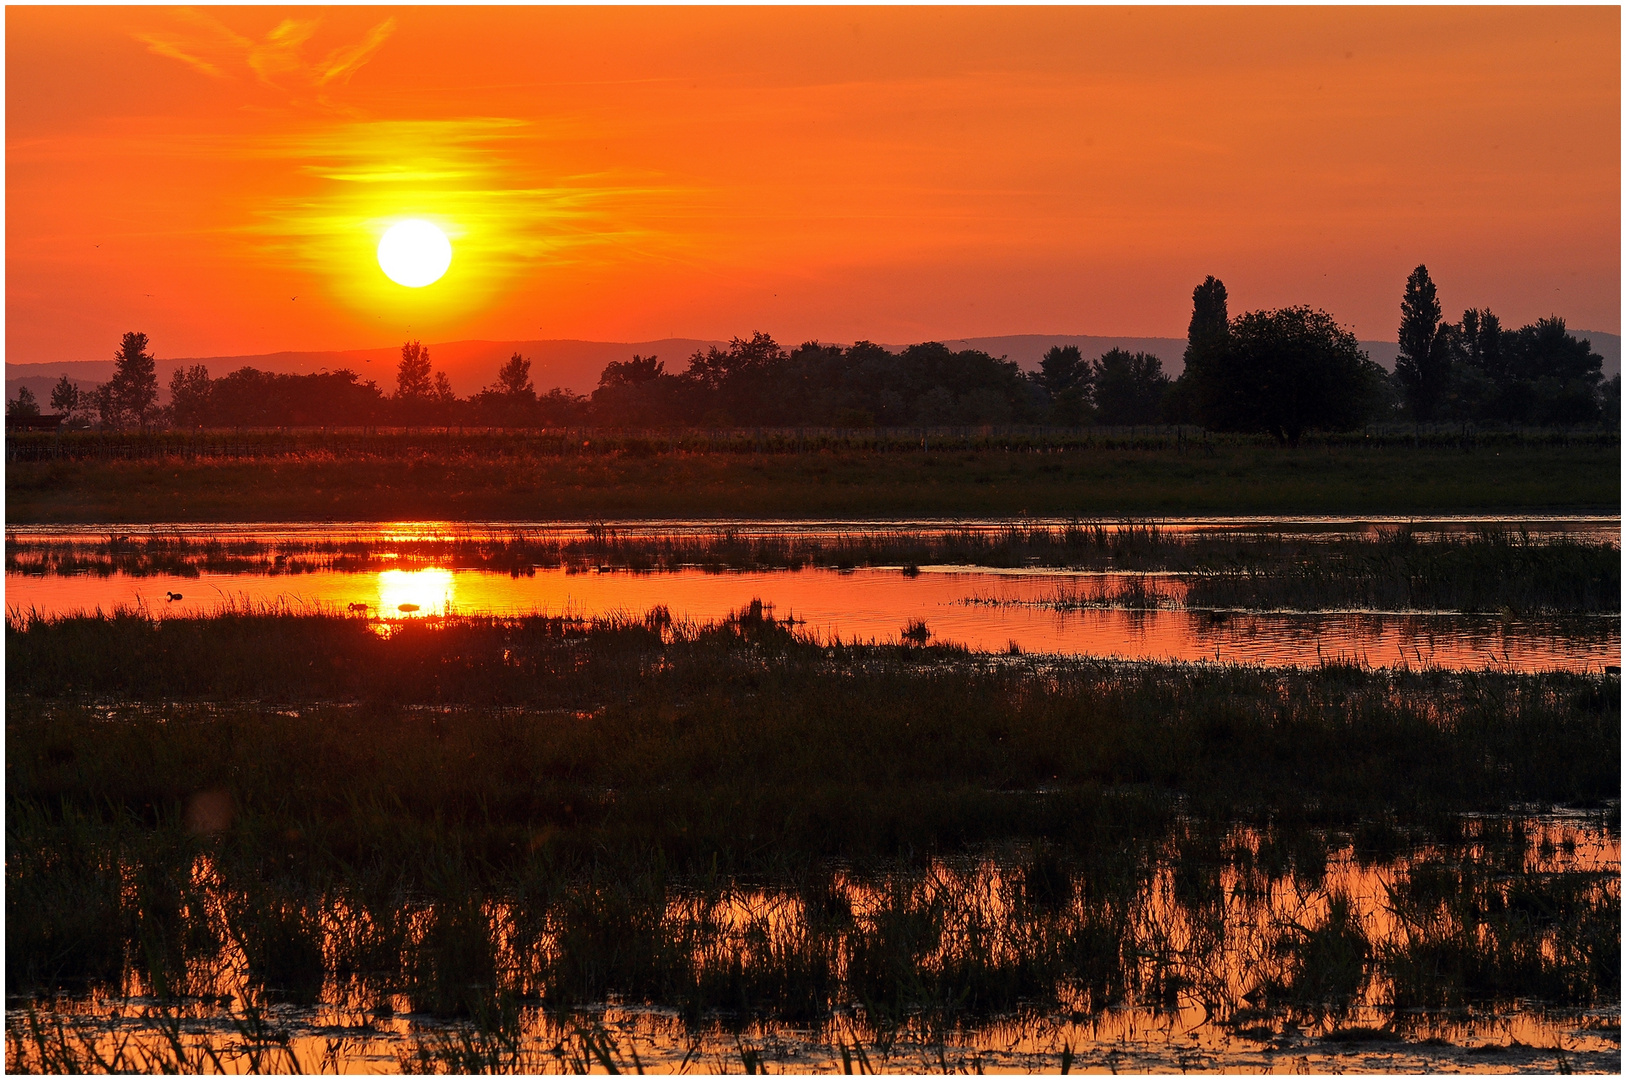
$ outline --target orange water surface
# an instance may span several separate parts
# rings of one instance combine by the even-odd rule
[[[1596,671],[1621,662],[1619,618],[1548,620],[1394,612],[1213,612],[1159,609],[1088,608],[1062,611],[1043,606],[1099,575],[945,567],[922,568],[917,576],[895,568],[733,572],[689,570],[651,574],[540,569],[529,575],[430,567],[360,572],[321,570],[294,575],[109,576],[6,576],[6,605],[11,612],[54,614],[137,607],[159,616],[208,614],[230,604],[271,604],[306,610],[366,608],[368,617],[389,619],[450,614],[636,616],[663,605],[676,617],[702,623],[720,619],[758,599],[825,640],[896,642],[907,623],[924,620],[934,641],[982,651],[1018,651],[1150,660],[1214,661],[1274,665],[1311,665],[1335,659],[1380,666]],[[1178,586],[1168,575],[1150,580]]]

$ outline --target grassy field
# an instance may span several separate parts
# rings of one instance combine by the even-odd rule
[[[748,442],[726,450],[668,450],[637,446],[549,454],[470,437],[439,450],[419,439],[390,449],[357,452],[298,451],[245,460],[181,455],[130,460],[87,458],[8,462],[6,486],[7,520],[14,523],[275,520],[543,520],[656,517],[889,517],[907,515],[1157,515],[1291,513],[1358,514],[1620,512],[1619,441],[1510,440],[1490,446],[1407,445],[1394,439],[1367,446],[1350,439],[1291,449],[1248,440],[996,446],[979,449],[864,449],[860,443],[823,450],[754,452]]]

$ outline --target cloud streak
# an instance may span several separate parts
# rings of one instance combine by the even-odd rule
[[[194,9],[181,9],[176,14],[183,28],[161,31],[144,31],[133,34],[151,53],[181,62],[201,74],[220,80],[248,76],[263,86],[280,91],[296,102],[307,98],[320,105],[332,105],[327,95],[329,89],[346,85],[355,73],[377,54],[397,28],[396,20],[390,16],[371,27],[359,41],[330,49],[318,60],[306,60],[305,49],[322,24],[320,18],[285,18],[258,40],[239,34],[214,15]]]
[[[388,225],[406,216],[436,221],[454,242],[453,271],[433,302],[472,305],[518,286],[538,264],[584,266],[625,259],[666,260],[680,256],[681,242],[660,225],[673,202],[693,194],[661,183],[657,177],[628,170],[588,175],[565,174],[548,166],[551,128],[500,116],[433,120],[367,120],[321,124],[239,147],[234,153],[305,179],[247,207],[234,231],[242,252],[257,264],[330,277],[334,292],[365,308],[394,301],[401,290],[385,288],[373,265],[373,250]]]

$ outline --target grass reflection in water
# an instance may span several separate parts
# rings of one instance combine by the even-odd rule
[[[1590,1011],[1619,1001],[1619,835],[1598,819],[1477,819],[1455,821],[1429,838],[1377,825],[1354,831],[1175,828],[1159,842],[1080,852],[1040,848],[908,866],[814,870],[772,883],[673,881],[652,864],[639,873],[556,874],[537,864],[485,901],[361,883],[315,895],[227,872],[204,850],[172,878],[155,866],[123,866],[127,930],[100,996],[54,1013],[14,1009],[10,1018],[10,1066],[38,1069],[51,1055],[109,1055],[121,1029],[111,1010],[148,1014],[134,1045],[155,1056],[249,1047],[251,1023],[285,1033],[295,1054],[393,1056],[402,1066],[466,1071],[552,1071],[572,1067],[570,1055],[663,1065],[698,1048],[725,1057],[770,1043],[791,1057],[835,1056],[847,1044],[893,1065],[923,1067],[932,1047],[960,1058],[999,1051],[1017,1029],[1031,1054],[1098,1056],[1113,1049],[1168,1067],[1168,1038],[1180,1035],[1184,1051],[1210,1055],[1376,1041],[1418,1054],[1518,1042],[1608,1051],[1573,1034]],[[656,1006],[613,1034],[595,1022],[604,1002]],[[153,1016],[189,1016],[178,1037],[154,1029]]]

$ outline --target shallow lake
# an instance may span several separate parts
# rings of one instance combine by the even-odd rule
[[[392,568],[391,546],[494,538],[567,543],[603,535],[604,526],[591,523],[248,524],[131,527],[24,527],[7,529],[8,549],[161,536],[260,545],[264,550],[317,543],[364,543],[374,552],[364,570],[271,563],[254,572],[210,572],[192,567],[173,573],[6,574],[6,606],[13,614],[58,614],[135,607],[157,616],[209,614],[230,605],[342,610],[384,620],[452,615],[639,615],[663,605],[676,619],[713,622],[758,600],[825,640],[896,641],[909,625],[923,623],[932,641],[976,650],[1278,665],[1310,665],[1337,659],[1379,666],[1595,671],[1620,664],[1619,615],[1546,617],[1373,610],[1288,611],[1186,608],[1181,574],[960,566],[724,571],[692,567],[654,573],[544,566],[497,572],[408,555]],[[1384,519],[1250,517],[1189,519],[1155,523],[1162,532],[1192,536],[1263,535],[1329,541],[1406,526],[1422,537],[1457,535],[1486,528],[1618,543],[1618,517]],[[808,540],[992,532],[1013,527],[1063,528],[1067,521],[946,521],[933,519],[877,522],[644,522],[613,525],[618,542],[714,536]],[[1105,524],[1106,529],[1144,527],[1143,523]]]

